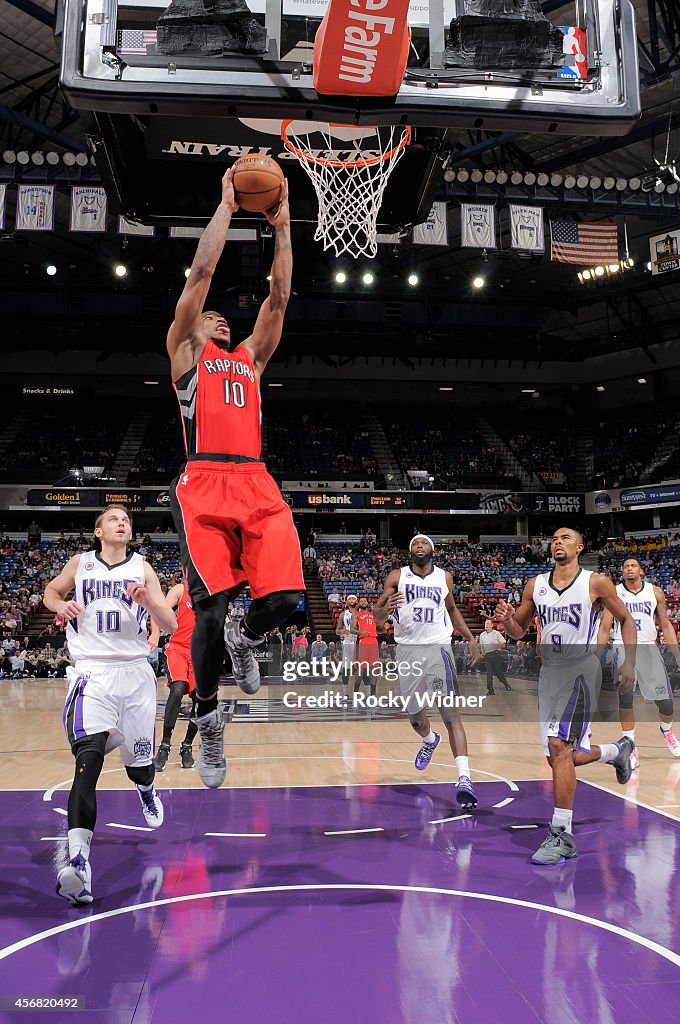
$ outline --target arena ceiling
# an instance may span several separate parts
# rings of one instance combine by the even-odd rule
[[[441,181],[441,196],[449,198],[449,248],[415,247],[409,240],[382,246],[371,268],[377,280],[369,287],[359,281],[365,266],[349,265],[349,281],[341,287],[332,280],[337,264],[311,240],[311,229],[296,224],[294,293],[286,341],[290,353],[384,354],[504,356],[510,351],[524,358],[580,360],[593,355],[678,339],[680,288],[673,275],[654,277],[646,270],[649,236],[680,224],[680,211],[655,200],[624,215],[632,270],[588,285],[580,285],[574,267],[549,263],[548,257],[521,257],[506,248],[483,255],[458,247],[459,188]],[[163,238],[123,240],[112,232],[100,239],[68,233],[68,185],[97,177],[96,168],[74,166],[59,175],[55,233],[20,235],[8,228],[0,238],[4,317],[3,346],[26,346],[26,333],[47,335],[56,346],[158,351],[196,242]],[[576,138],[449,129],[445,141],[454,169],[580,173],[619,177],[640,175],[668,150],[671,158],[680,154],[680,9],[674,0],[636,0],[643,110],[641,122],[624,138]],[[0,0],[0,154],[7,150],[87,152],[86,124],[65,102],[58,89],[58,49],[53,33],[53,0]],[[244,330],[266,291],[272,240],[263,237],[257,242],[228,245],[216,281],[216,299]],[[606,219],[615,211],[609,206],[583,200],[568,210],[589,211],[595,219]],[[24,170],[0,160],[0,181],[17,181]],[[122,259],[130,271],[122,283],[113,279],[112,264]],[[413,291],[404,283],[409,270],[416,270],[421,282]],[[542,6],[551,13],[572,5],[548,0]],[[470,281],[479,273],[487,280],[484,289],[476,292]],[[44,275],[48,261],[59,267],[54,279]]]

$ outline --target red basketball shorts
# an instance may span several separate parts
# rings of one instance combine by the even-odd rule
[[[195,690],[195,683],[189,647],[174,647],[170,642],[165,649],[165,654],[167,665],[167,682],[168,688],[174,681],[186,681],[188,685],[188,692],[191,693]]]
[[[291,512],[274,480],[261,462],[246,463],[189,461],[185,470],[171,486],[171,503],[180,541],[182,561],[187,570],[189,592],[193,601],[243,585],[247,581],[254,599],[285,590],[304,590],[300,545]]]

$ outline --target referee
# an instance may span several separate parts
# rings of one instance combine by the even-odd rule
[[[485,619],[484,631],[479,638],[481,652],[486,670],[487,684],[487,694],[494,695],[493,678],[497,677],[507,690],[512,690],[504,673],[502,648],[506,645],[505,637],[496,629],[491,619]]]

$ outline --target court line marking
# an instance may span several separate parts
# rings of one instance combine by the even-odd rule
[[[513,802],[514,798],[508,797],[492,806],[497,809],[504,807]]]
[[[267,837],[267,833],[241,833],[219,832],[206,832],[204,835],[208,837],[225,837],[236,838],[240,837],[247,838],[263,838]]]
[[[337,783],[322,786],[318,784],[285,784],[261,786],[230,786],[226,789],[271,789],[360,787],[368,785],[391,786],[417,783],[408,780],[396,782],[377,782]],[[279,761],[300,759],[309,760],[309,755],[285,755],[281,756],[273,755],[229,757],[229,761],[257,761],[272,759]],[[519,792],[519,785],[507,777],[473,767],[470,772],[475,775],[485,775],[491,779],[505,783],[512,792]],[[403,759],[354,755],[351,759],[355,761],[382,761],[395,764],[413,764],[412,759]],[[44,790],[42,800],[48,803],[56,791],[72,783],[72,776]],[[331,759],[345,762],[349,759],[344,755],[312,755],[313,759],[320,760]],[[433,780],[426,783],[428,785],[454,785],[453,780]],[[124,771],[123,765],[102,771],[101,775]],[[455,770],[455,766],[447,763],[432,761],[432,765]],[[478,785],[487,780],[477,780]],[[180,787],[169,786],[168,790]],[[525,780],[529,781],[545,781],[543,780]],[[14,790],[20,793],[24,790]],[[198,787],[187,787],[191,789]],[[124,790],[114,790],[119,792]]]
[[[67,834],[60,836],[51,836],[53,837],[48,836],[40,837],[40,841],[60,841],[68,839]]]
[[[51,809],[55,812],[63,816],[67,816],[67,810],[61,808],[57,808],[55,807]]]
[[[445,818],[433,820],[428,822],[428,824],[435,824],[446,823],[452,821],[461,820],[465,818],[471,818],[474,816],[471,814],[461,814]]]
[[[511,825],[510,828],[514,830],[534,829],[538,829],[540,826],[536,824],[526,824],[522,825]]]
[[[197,900],[281,892],[322,892],[326,891],[365,892],[398,892],[467,898],[509,905],[566,918],[594,927],[630,941],[655,953],[680,968],[680,955],[648,938],[627,930],[610,922],[591,917],[566,909],[514,898],[485,893],[421,886],[378,884],[338,884],[307,884],[270,886],[223,890],[172,897],[128,906],[67,922],[28,936],[0,949],[0,961],[41,941],[74,929],[150,908]]]
[[[150,827],[135,826],[110,822],[111,823],[106,823],[106,827],[112,827],[122,829],[136,831],[151,832],[156,830]]]
[[[382,832],[386,831],[381,827],[372,827],[372,828],[345,830],[334,830],[324,831],[324,835],[328,836],[335,835],[349,835]]]
[[[624,792],[617,792],[609,789],[588,779],[581,778],[578,782],[584,783],[603,792],[608,793],[613,796],[631,804],[642,807],[648,810],[658,813],[676,824],[680,824],[680,819],[676,816],[668,814],[659,807],[648,804],[628,795]]]

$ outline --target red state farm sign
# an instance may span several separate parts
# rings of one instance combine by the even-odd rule
[[[331,0],[315,38],[313,84],[318,93],[328,95],[370,96],[395,96],[399,91],[407,64],[410,39],[408,23],[408,0]]]

